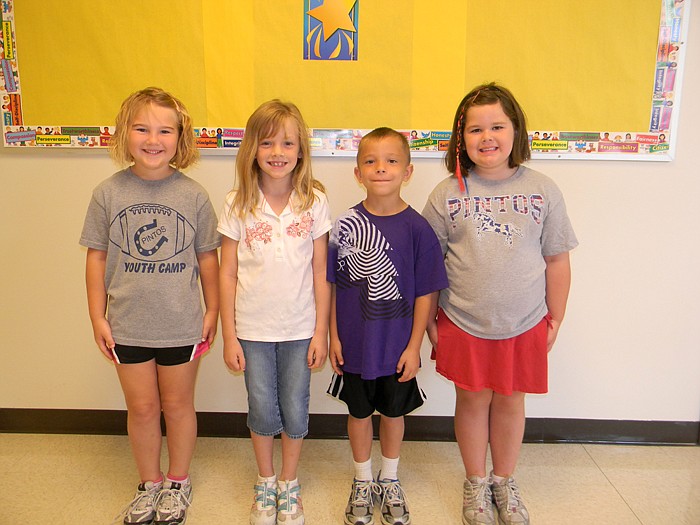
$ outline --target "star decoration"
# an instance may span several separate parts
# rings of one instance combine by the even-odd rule
[[[338,29],[353,32],[357,31],[349,14],[357,0],[324,0],[323,4],[315,8],[308,11],[307,14],[320,21],[323,25],[324,41],[329,39]]]

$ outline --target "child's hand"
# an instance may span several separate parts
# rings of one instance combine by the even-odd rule
[[[335,341],[331,340],[329,354],[331,365],[335,373],[339,375],[343,375],[342,367],[344,364],[342,353],[342,346],[340,341]]]
[[[318,336],[314,335],[311,340],[308,351],[307,358],[307,362],[310,369],[320,368],[324,365],[328,352],[328,346],[327,335],[325,334]]]
[[[401,374],[398,380],[400,382],[406,382],[416,377],[420,367],[420,352],[407,349],[402,354],[397,365],[396,372]]]
[[[93,326],[94,338],[100,351],[111,361],[114,361],[114,355],[112,351],[115,346],[115,343],[112,337],[111,327],[106,318],[102,318],[94,323]]]
[[[437,348],[438,340],[437,319],[430,319],[427,325],[426,331],[430,342],[433,348]]]
[[[208,341],[210,345],[213,343],[217,330],[218,312],[206,312],[204,315],[202,333],[202,342]]]
[[[551,351],[552,348],[556,340],[561,323],[562,322],[552,319],[548,320],[547,345],[547,352]]]
[[[245,371],[245,359],[243,350],[237,338],[235,338],[229,342],[224,341],[224,360],[227,367],[234,372]]]

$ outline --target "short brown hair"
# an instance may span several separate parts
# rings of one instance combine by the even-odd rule
[[[359,143],[357,156],[359,159],[364,144],[369,141],[375,140],[379,140],[392,137],[398,139],[401,143],[403,149],[407,156],[407,161],[410,165],[411,159],[410,148],[406,136],[399,132],[389,127],[380,127],[375,129],[363,136]]]
[[[475,87],[462,99],[455,114],[450,141],[445,159],[445,165],[450,173],[455,174],[457,169],[457,160],[459,156],[459,164],[461,173],[466,175],[469,168],[474,167],[474,162],[469,158],[464,145],[464,124],[469,107],[500,103],[504,112],[512,123],[514,130],[514,139],[513,146],[509,159],[509,167],[513,168],[530,159],[530,153],[525,114],[512,93],[504,87],[492,82]]]

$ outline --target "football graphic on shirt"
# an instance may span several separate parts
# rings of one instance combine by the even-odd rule
[[[154,262],[167,260],[182,252],[192,244],[195,234],[195,230],[185,217],[175,210],[166,206],[155,204],[143,203],[130,206],[119,212],[110,225],[110,241],[119,247],[123,252],[139,260]]]

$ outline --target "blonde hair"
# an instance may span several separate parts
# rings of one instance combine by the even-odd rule
[[[191,118],[184,104],[168,92],[156,87],[149,87],[131,94],[124,100],[116,118],[116,129],[110,140],[110,155],[118,165],[123,166],[131,164],[134,160],[128,148],[128,136],[134,119],[141,110],[151,104],[174,110],[176,114],[178,126],[178,139],[175,156],[169,161],[170,165],[177,169],[184,169],[195,163],[199,157]]]
[[[299,110],[294,104],[276,99],[264,103],[256,109],[247,121],[244,135],[236,159],[236,191],[230,212],[242,218],[248,213],[254,214],[259,202],[259,191],[262,172],[256,159],[259,143],[264,139],[272,136],[282,129],[287,121],[292,122],[299,134],[300,157],[292,173],[292,186],[297,198],[293,205],[297,213],[311,208],[316,198],[314,189],[325,192],[323,185],[313,178],[310,154],[310,146],[308,129]]]

